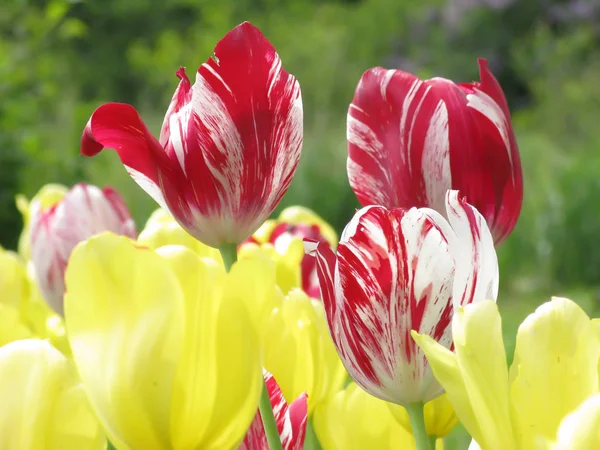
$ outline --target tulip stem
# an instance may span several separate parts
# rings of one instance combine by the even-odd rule
[[[265,382],[263,382],[263,387],[260,399],[259,408],[263,425],[267,439],[269,450],[282,450],[282,447],[279,434],[277,427],[268,390]]]
[[[237,261],[237,244],[222,244],[218,249],[221,255],[225,267],[228,272],[233,264]]]
[[[115,446],[109,441],[107,441],[107,450],[117,450]]]
[[[417,450],[434,450],[431,446],[431,441],[426,432],[423,407],[424,407],[423,403],[413,403],[406,405],[406,407],[410,420]]]

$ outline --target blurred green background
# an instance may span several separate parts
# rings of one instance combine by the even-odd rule
[[[340,230],[358,205],[347,183],[345,127],[346,112],[358,79],[366,69],[378,65],[412,71],[423,77],[441,76],[462,82],[478,79],[476,57],[486,57],[505,90],[512,112],[524,167],[525,195],[521,218],[513,234],[499,250],[502,292],[499,302],[504,313],[509,355],[514,344],[514,333],[522,318],[552,294],[571,296],[592,313],[596,308],[600,281],[600,124],[600,0],[123,0],[82,1],[4,0],[0,12],[0,244],[14,249],[22,224],[14,205],[14,195],[20,191],[30,197],[45,183],[58,181],[70,185],[80,180],[117,187],[125,196],[140,228],[155,205],[129,178],[114,152],[105,152],[92,160],[78,156],[81,132],[95,107],[110,100],[135,104],[151,130],[157,133],[177,81],[175,71],[183,64],[191,73],[211,55],[215,43],[231,28],[245,19],[259,26],[278,51],[287,70],[297,76],[302,88],[305,116],[305,136],[303,156],[294,181],[281,207],[299,203],[313,208]],[[465,448],[465,436],[456,432],[451,448]]]

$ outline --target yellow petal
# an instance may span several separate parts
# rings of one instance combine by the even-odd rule
[[[261,227],[251,236],[260,244],[264,244],[269,242],[270,236],[274,229],[277,225],[277,221],[273,220],[266,220]]]
[[[557,436],[557,440],[554,450],[588,450],[600,448],[600,394],[595,394],[583,402],[571,413],[563,419],[558,430]]]
[[[454,428],[458,422],[457,418],[446,394],[445,394],[425,404],[424,409],[424,415],[427,435],[442,438],[448,435]],[[405,408],[399,405],[389,403],[390,410],[398,423],[404,427],[407,431],[412,432],[412,428],[408,414]]]
[[[6,305],[0,303],[0,346],[4,345],[16,340],[33,337],[33,334],[29,328],[22,322],[20,314],[18,310],[12,306]]]
[[[411,434],[396,422],[388,408],[387,403],[370,395],[361,389],[354,383],[350,383],[345,389],[334,396],[327,402],[318,406],[314,415],[313,422],[317,436],[324,450],[370,449],[385,450],[410,450],[416,448],[415,441]]]
[[[233,265],[228,276],[228,281],[232,289],[228,289],[228,293],[241,298],[245,303],[256,331],[262,342],[266,332],[267,325],[273,310],[281,304],[283,297],[276,285],[276,269],[273,261],[260,255],[246,255]]]
[[[508,387],[508,374],[502,337],[500,316],[495,303],[491,301],[485,301],[457,309],[453,321],[453,334],[455,346],[455,354],[449,351],[427,336],[420,336],[413,331],[413,337],[426,355],[435,376],[446,391],[456,414],[467,430],[483,448],[492,450],[510,449],[516,447],[509,414]]]
[[[32,339],[13,342],[0,348],[0,396],[2,400],[2,407],[0,411],[0,447],[4,450],[19,450],[106,449],[106,443],[99,425],[78,385],[73,369],[65,357],[45,341]]]
[[[297,289],[290,292],[287,297],[273,313],[270,319],[265,340],[265,367],[276,378],[284,396],[289,403],[305,391],[308,396],[309,416],[319,403],[323,402],[341,389],[347,374],[336,352],[327,328],[322,303],[310,299],[303,291]]]
[[[338,237],[333,227],[312,210],[301,206],[292,206],[284,209],[280,214],[278,219],[283,222],[286,222],[291,224],[304,223],[311,225],[317,225],[319,228],[321,233],[327,240],[331,246],[335,248],[338,242]]]
[[[167,212],[162,209],[158,209],[152,214],[145,227],[141,232],[138,238],[138,243],[153,249],[168,245],[181,245],[186,247],[193,251],[202,257],[208,257],[222,264],[222,259],[218,249],[213,248],[206,245],[197,240],[187,233]]]
[[[568,299],[554,298],[541,306],[522,323],[517,334],[514,363],[511,372],[512,377],[511,394],[514,422],[520,437],[521,448],[532,448],[539,435],[552,440],[562,418],[586,398],[598,391],[598,360],[600,356],[600,345],[597,334],[590,319],[578,305]]]
[[[140,249],[128,238],[108,233],[104,233],[79,244],[73,251],[66,271],[65,320],[75,361],[82,379],[84,388],[97,415],[107,431],[110,440],[120,449],[164,449],[170,447],[170,423],[171,401],[176,365],[179,360],[183,337],[184,300],[181,288],[167,261],[148,249]]]
[[[12,306],[18,309],[21,307],[22,302],[26,301],[29,295],[29,282],[26,269],[18,256],[13,252],[4,250],[0,248],[0,303]]]
[[[250,262],[234,264],[229,275],[221,265],[208,258],[202,259],[190,250],[180,246],[171,246],[159,248],[159,253],[165,258],[178,278],[184,294],[185,304],[185,321],[182,325],[185,332],[181,357],[176,373],[171,420],[172,448],[177,449],[201,448],[206,449],[230,449],[242,440],[255,414],[262,385],[262,372],[259,341],[245,304],[247,298],[262,294],[267,289],[260,285],[267,282]],[[275,288],[273,275],[270,286],[271,291]]]
[[[275,265],[277,285],[285,295],[291,290],[295,288],[301,287],[301,269],[300,265],[304,254],[304,249],[302,240],[295,238],[286,250],[284,254],[279,254],[271,244],[258,245],[253,243],[248,243],[241,246],[238,251],[238,257],[240,261],[250,258],[256,259],[263,258],[272,261]]]

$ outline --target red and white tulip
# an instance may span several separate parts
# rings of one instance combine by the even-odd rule
[[[199,67],[193,86],[182,68],[177,71],[180,82],[169,107],[158,140],[151,134],[135,109],[130,104],[110,103],[100,106],[92,115],[83,133],[81,153],[92,157],[106,147],[115,149],[129,174],[159,205],[168,210],[186,231],[207,245],[214,247],[227,243],[238,244],[251,235],[272,212],[288,188],[299,160],[303,134],[303,119],[300,87],[295,78],[283,69],[281,61],[275,49],[256,27],[246,21],[230,31],[215,47],[215,54]]]
[[[102,189],[95,186],[81,183],[71,188],[60,201],[49,206],[33,201],[29,225],[30,237],[31,261],[36,281],[45,300],[58,314],[63,314],[63,295],[65,290],[64,275],[71,252],[77,244],[101,232],[108,231],[134,238],[138,237],[135,224],[124,201],[117,191],[107,187]]]
[[[347,371],[362,388],[378,398],[401,405],[432,400],[444,391],[435,379],[424,355],[411,337],[411,329],[429,335],[447,348],[452,348],[451,322],[455,305],[462,305],[487,299],[496,299],[498,288],[498,264],[492,237],[483,217],[455,191],[448,191],[446,198],[446,218],[430,208],[390,209],[380,206],[368,206],[358,211],[343,232],[336,255],[325,245],[315,243],[309,251],[317,257],[319,278],[330,333]]]
[[[430,207],[444,214],[444,197],[447,189],[457,189],[485,218],[497,245],[507,238],[515,226],[521,210],[523,191],[522,171],[518,148],[512,126],[507,101],[499,84],[490,71],[485,60],[479,59],[480,82],[458,84],[443,78],[424,80],[400,70],[387,70],[377,66],[364,73],[357,87],[353,101],[349,108],[347,123],[348,153],[348,174],[351,186],[363,206],[377,204],[391,208]]]
[[[268,372],[264,370],[264,376],[266,387],[268,391],[273,411],[283,450],[303,450],[306,432],[306,428],[308,407],[306,394],[302,394],[298,398],[288,405],[274,377]],[[258,411],[242,443],[237,450],[269,450],[267,439],[260,413]]]

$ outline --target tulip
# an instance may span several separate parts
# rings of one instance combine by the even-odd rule
[[[315,251],[328,326],[339,354],[349,374],[359,386],[378,398],[404,406],[431,401],[444,392],[434,377],[424,355],[410,338],[411,329],[430,335],[446,349],[452,346],[451,322],[454,305],[462,305],[497,297],[498,273],[497,259],[491,235],[482,216],[454,191],[449,191],[446,200],[447,220],[435,211],[427,208],[405,210],[371,206],[359,210],[343,232],[336,253],[319,243]]]
[[[308,415],[311,416],[318,405],[326,401],[341,389],[347,377],[346,373],[328,333],[322,302],[312,300],[301,290],[295,289],[274,310],[266,326],[264,366],[276,379],[285,398],[291,401],[306,392],[308,399]]]
[[[46,341],[35,339],[27,339],[13,342],[0,347],[0,394],[4,406],[0,410],[0,447],[4,450],[37,450],[41,449],[56,450],[70,449],[93,450],[106,450],[106,441],[101,428],[91,409],[88,401],[70,362],[67,358]]]
[[[264,379],[274,414],[283,450],[303,450],[306,431],[307,413],[307,397],[305,392],[288,405],[274,377],[266,371],[264,371]],[[269,450],[267,439],[260,413],[261,412],[257,412],[251,426],[238,450]]]
[[[354,383],[350,383],[345,389],[338,393],[327,402],[319,406],[315,412],[314,419],[315,431],[323,450],[369,449],[386,450],[414,450],[416,447],[414,438],[407,430],[396,422],[389,410],[385,402],[374,397],[364,391]]]
[[[471,447],[486,450],[522,450],[536,448],[540,442],[554,439],[563,419],[585,400],[598,392],[598,361],[600,357],[600,341],[590,319],[578,305],[568,299],[555,298],[541,306],[522,323],[518,330],[513,363],[509,370],[507,366],[500,316],[495,302],[486,301],[459,308],[454,316],[452,328],[455,347],[454,353],[435,342],[431,337],[413,332],[414,338],[425,353],[435,375],[446,391],[448,398],[461,422],[476,442]]]
[[[263,279],[247,277],[254,285],[238,283],[233,270],[244,271],[244,265],[234,265],[230,274],[220,265],[181,246],[166,246],[154,251],[140,246],[126,237],[104,233],[76,246],[66,273],[65,318],[74,359],[88,397],[112,444],[119,450],[135,450],[233,449],[241,442],[255,414],[262,386],[261,345],[245,303]]]
[[[391,208],[430,207],[443,214],[444,197],[447,189],[458,189],[485,218],[497,245],[507,238],[517,222],[521,208],[523,194],[521,162],[506,99],[500,86],[490,71],[485,60],[479,59],[480,82],[457,84],[442,78],[424,80],[400,70],[388,70],[378,67],[364,73],[357,87],[353,101],[349,108],[347,125],[348,151],[348,174],[351,186],[363,206],[375,204]]]
[[[92,115],[83,134],[81,152],[92,157],[106,147],[115,149],[129,174],[159,205],[170,212],[186,231],[199,240],[212,247],[241,243],[255,231],[272,212],[288,188],[299,160],[302,141],[302,106],[300,88],[294,77],[285,71],[274,48],[256,27],[245,21],[225,35],[215,48],[215,55],[200,66],[193,86],[182,67],[176,74],[181,80],[168,109],[158,140],[152,136],[135,109],[131,105],[111,103],[100,106]]]
[[[311,297],[321,299],[315,259],[308,255],[304,255],[303,245],[297,245],[305,238],[315,241],[329,243],[334,249],[337,244],[337,236],[333,228],[319,216],[308,208],[295,206],[284,209],[276,220],[267,220],[248,241],[263,245],[271,244],[280,255],[287,255],[296,249],[301,250],[302,256],[300,271],[301,288]],[[296,272],[295,268],[291,270]]]
[[[111,188],[100,189],[94,186],[81,183],[74,186],[60,200],[57,195],[54,202],[31,202],[29,224],[31,259],[35,279],[46,302],[59,314],[63,314],[64,274],[72,250],[79,242],[104,231],[110,231],[132,237],[136,236],[135,224],[121,196]]]

